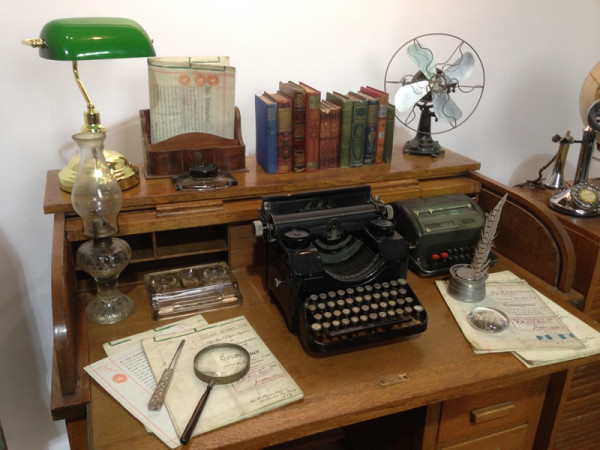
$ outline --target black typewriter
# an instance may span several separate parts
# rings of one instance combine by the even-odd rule
[[[396,232],[392,208],[372,198],[369,185],[325,191],[263,197],[258,220],[253,223],[254,234],[262,237],[265,243],[265,285],[278,305],[290,331],[298,335],[306,349],[322,354],[355,348],[423,332],[427,326],[427,313],[406,281],[409,251],[406,241]]]

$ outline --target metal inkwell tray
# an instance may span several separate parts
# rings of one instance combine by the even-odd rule
[[[207,311],[237,306],[242,304],[243,298],[236,279],[227,264],[222,262],[186,267],[171,270],[149,273],[144,276],[145,285],[150,297],[154,320],[160,320],[194,314]]]

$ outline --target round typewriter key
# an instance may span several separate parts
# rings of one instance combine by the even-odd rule
[[[313,316],[314,321],[319,322],[323,320],[323,315],[318,313]]]
[[[350,322],[352,326],[357,326],[359,323],[360,319],[358,317],[354,316],[353,315],[350,319]]]
[[[395,311],[397,316],[400,316],[401,317],[405,315],[405,312],[403,308],[397,308]]]
[[[419,305],[415,305],[413,308],[414,313],[413,316],[414,318],[418,320],[422,320],[423,316],[424,310],[423,306]]]
[[[360,307],[363,303],[364,299],[362,296],[358,296],[354,298],[356,305]]]
[[[307,307],[308,312],[313,315],[316,313],[317,309],[316,305],[312,304],[309,304]]]
[[[399,285],[402,286],[406,286],[408,284],[407,280],[403,278],[399,278],[398,281]]]
[[[343,313],[339,310],[337,309],[333,311],[332,310],[332,314],[335,319],[339,320],[341,318],[342,314]]]
[[[375,283],[374,282],[373,287],[375,291],[380,291],[382,290],[382,286],[381,283]]]
[[[351,297],[352,296],[354,296],[355,290],[352,288],[346,288],[346,294]]]
[[[382,310],[386,310],[388,307],[388,303],[383,301],[379,302],[379,308]]]
[[[311,323],[311,328],[314,333],[316,333],[316,334],[321,332],[323,328],[321,323],[313,323],[312,325]]]
[[[387,312],[383,311],[381,311],[378,313],[379,319],[383,320],[387,320]]]
[[[386,311],[386,313],[389,319],[392,320],[396,318],[396,312],[392,309],[390,309]]]
[[[404,306],[405,302],[405,300],[401,298],[397,299],[397,304],[400,306]]]
[[[396,308],[397,302],[394,300],[389,300],[388,303],[389,308],[394,309]]]
[[[405,313],[409,315],[412,315],[413,311],[413,308],[409,306],[406,306],[404,309]]]
[[[363,295],[363,294],[365,291],[364,287],[360,286],[359,286],[355,288],[356,293],[359,295]]]
[[[334,329],[339,329],[341,322],[338,320],[333,320],[331,323],[331,327]]]
[[[373,303],[370,305],[370,309],[373,311],[378,311],[379,309],[379,304],[377,303]]]
[[[399,288],[398,291],[399,296],[403,297],[406,296],[407,292],[408,291],[404,288]]]
[[[370,309],[370,305],[364,304],[361,307],[361,311],[364,313],[368,313]]]
[[[346,328],[349,327],[350,323],[350,319],[348,318],[342,318],[341,321],[341,325]]]
[[[398,290],[394,289],[393,289],[388,293],[390,293],[390,297],[394,298],[395,300],[399,295],[399,294]]]
[[[321,323],[323,331],[326,332],[331,328],[331,323],[326,321]]]
[[[346,294],[345,290],[340,289],[336,291],[338,298],[343,298],[347,295]]]
[[[336,304],[335,301],[329,300],[331,301],[328,301],[326,305],[327,305],[327,310],[331,311],[335,309]]]
[[[330,320],[334,317],[333,316],[332,312],[328,311],[325,311],[323,314],[323,319],[326,320]]]
[[[388,301],[390,299],[390,295],[388,291],[385,291],[381,292],[381,297],[383,301]]]
[[[396,288],[400,285],[399,284],[397,280],[390,280],[390,282],[389,283],[392,288]]]
[[[327,294],[328,299],[333,300],[335,300],[337,296],[336,292],[332,291],[329,291]]]
[[[371,285],[366,285],[364,286],[365,292],[370,293],[374,292],[373,291],[373,286]]]
[[[308,301],[312,304],[316,304],[318,300],[318,296],[316,294],[312,294],[311,296],[310,294]]]
[[[328,297],[327,298],[327,294],[323,293],[320,293],[318,296],[320,301],[325,303],[326,302]]]
[[[364,298],[364,302],[368,304],[370,304],[372,301],[372,296],[368,294],[367,294],[362,298]]]
[[[346,302],[345,299],[338,299],[336,302],[337,307],[340,308],[344,308],[346,306]]]
[[[363,314],[359,316],[359,321],[360,319],[361,324],[366,324],[368,321],[368,316],[364,314]]]
[[[414,300],[412,297],[408,296],[406,298],[405,296],[405,301],[407,304],[411,304],[415,301]]]
[[[372,322],[376,322],[378,318],[378,314],[373,312],[368,315],[370,321]]]
[[[343,310],[342,308],[342,315],[346,317],[350,316],[351,312],[352,311],[348,308],[344,308]]]
[[[359,315],[359,314],[361,310],[358,306],[353,306],[351,310],[354,315]]]
[[[388,282],[382,282],[381,285],[383,290],[387,290],[386,291],[390,289],[390,283]]]
[[[326,310],[326,306],[325,303],[318,303],[317,306],[317,310],[321,313],[322,313]]]
[[[346,306],[351,308],[354,304],[354,298],[352,297],[347,297],[346,299],[345,297],[345,302]]]

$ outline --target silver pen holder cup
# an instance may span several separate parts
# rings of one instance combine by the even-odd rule
[[[475,281],[474,270],[470,264],[458,264],[450,267],[450,274],[451,276],[448,283],[448,293],[454,298],[460,301],[472,303],[481,301],[485,298],[486,292],[485,283],[488,277],[487,273],[481,278]]]

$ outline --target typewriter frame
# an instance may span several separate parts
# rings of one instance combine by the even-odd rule
[[[302,303],[311,294],[348,287],[363,286],[378,280],[406,279],[408,266],[408,244],[395,230],[395,223],[390,219],[394,212],[390,207],[372,198],[369,185],[332,190],[263,197],[259,220],[254,222],[255,235],[262,235],[265,245],[265,286],[278,306],[290,332],[299,336],[305,348],[318,354],[329,354],[423,332],[427,327],[427,314],[424,310],[419,324],[412,320],[410,328],[406,323],[382,328],[377,334],[361,333],[352,339],[352,345],[348,340],[338,339],[322,341],[314,339],[308,325],[309,321]],[[367,245],[376,248],[381,259],[369,270],[356,273],[343,279],[332,272],[322,260],[324,255],[314,243],[319,237],[327,233],[332,223],[339,224],[344,233],[360,238]],[[418,304],[418,299],[410,287],[406,288]],[[382,221],[389,223],[382,228],[377,225]],[[290,239],[287,234],[291,233],[299,239]]]

